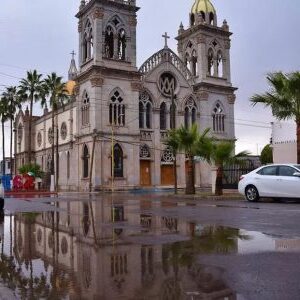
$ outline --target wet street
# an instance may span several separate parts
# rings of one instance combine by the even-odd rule
[[[226,200],[220,201],[183,199],[169,195],[142,195],[120,194],[89,197],[85,195],[74,194],[57,198],[31,199],[24,200],[6,199],[5,212],[0,219],[1,249],[0,274],[0,299],[105,299],[140,300],[157,299],[161,300],[210,299],[236,300],[241,299],[300,299],[300,203],[250,203],[239,200]]]

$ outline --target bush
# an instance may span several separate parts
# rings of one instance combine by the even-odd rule
[[[261,153],[260,160],[263,165],[273,163],[273,154],[272,147],[270,145],[266,145],[263,149]]]
[[[37,164],[26,164],[24,165],[17,170],[23,175],[28,174],[33,176],[36,177],[42,178],[44,176],[44,172],[41,170],[41,166]]]

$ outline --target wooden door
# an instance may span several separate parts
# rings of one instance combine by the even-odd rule
[[[146,160],[141,160],[140,163],[140,185],[143,186],[151,186],[151,162]]]
[[[174,171],[173,165],[161,165],[161,185],[174,185],[175,182]]]

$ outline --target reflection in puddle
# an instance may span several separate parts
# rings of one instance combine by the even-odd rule
[[[113,203],[107,200],[95,202],[59,202],[60,212],[26,213],[3,217],[0,221],[1,244],[0,281],[1,294],[4,286],[15,294],[16,299],[163,299],[241,299],[223,282],[223,269],[208,265],[201,261],[201,254],[242,254],[261,251],[299,250],[300,241],[277,240],[264,234],[219,226],[208,226],[185,221],[173,216],[155,216],[155,210],[166,206],[159,202],[147,203],[136,200]]]

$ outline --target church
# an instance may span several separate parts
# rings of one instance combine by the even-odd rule
[[[55,171],[58,175],[58,185],[60,191],[88,191],[90,179],[93,190],[127,189],[169,186],[174,184],[173,163],[173,155],[164,143],[170,128],[196,123],[200,131],[210,128],[212,135],[221,140],[235,140],[234,118],[235,89],[231,82],[230,58],[231,36],[227,22],[218,23],[216,10],[210,0],[194,0],[189,15],[189,24],[179,26],[177,39],[178,45],[177,54],[168,47],[168,35],[164,34],[165,46],[145,61],[141,66],[137,66],[137,50],[136,37],[138,8],[135,0],[82,0],[77,15],[79,44],[78,69],[73,55],[70,67],[67,85],[71,101],[57,111],[55,124],[57,128],[52,129],[51,114],[46,108],[43,115],[33,117],[32,144],[33,156],[44,172],[49,173],[51,166],[51,144],[58,139],[58,163]],[[28,110],[18,112],[15,122],[15,156],[17,169],[28,161],[28,144],[29,114]],[[205,162],[197,161],[195,168],[195,181],[197,188],[211,185],[211,169]],[[181,154],[177,160],[178,186],[185,186],[186,156]]]

